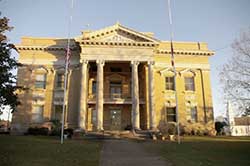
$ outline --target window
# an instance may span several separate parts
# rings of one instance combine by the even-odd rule
[[[174,107],[167,107],[166,110],[166,114],[167,122],[176,122],[176,108]]]
[[[95,125],[97,120],[97,111],[94,109],[92,109],[92,124]]]
[[[46,74],[37,74],[35,80],[35,88],[39,88],[44,89],[46,88]]]
[[[32,113],[32,118],[31,119],[33,123],[42,123],[43,121],[43,116],[44,106],[40,105],[39,106],[37,105],[38,106],[33,106]]]
[[[94,82],[93,80],[92,85],[92,94],[96,94],[96,87],[97,89],[96,85],[97,85],[95,80]]]
[[[62,73],[58,73],[57,76],[57,80],[56,87],[59,88],[64,88],[64,74]]]
[[[110,92],[111,98],[121,98],[122,90],[122,84],[119,80],[118,82],[110,82]]]
[[[197,107],[191,107],[190,109],[191,117],[191,121],[196,122],[197,122]]]
[[[174,83],[174,77],[165,77],[165,89],[168,90],[175,90]]]
[[[55,120],[59,120],[61,122],[62,117],[63,105],[55,105],[54,109],[55,111],[54,118]]]
[[[117,67],[110,67],[110,71],[113,72],[122,72],[122,69]]]
[[[195,91],[194,78],[195,77],[185,77],[185,90],[188,91]]]

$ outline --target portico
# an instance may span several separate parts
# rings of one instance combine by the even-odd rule
[[[118,119],[124,120],[127,125],[124,127],[125,124],[121,125],[120,130],[124,130],[126,126],[130,126],[134,129],[140,130],[142,125],[144,129],[152,129],[156,128],[154,118],[155,114],[154,110],[153,97],[154,99],[152,72],[154,63],[151,61],[133,61],[135,60],[127,61],[113,61],[107,60],[99,60],[93,61],[83,60],[82,66],[81,87],[82,90],[80,94],[80,103],[78,127],[83,130],[96,130],[100,131],[105,129],[113,129],[111,128],[119,129],[112,126],[107,126],[113,122],[107,122],[112,120],[112,114],[117,113],[121,116],[126,116],[127,120],[119,116]],[[148,101],[150,106],[147,109],[146,101]],[[103,116],[106,114],[110,114],[110,118]],[[144,114],[144,119],[141,117],[140,113]],[[87,114],[89,108],[91,113]],[[149,119],[145,117],[149,115]],[[143,119],[142,123],[139,119]],[[90,124],[93,128],[89,127]],[[106,118],[106,123],[104,123]],[[105,112],[110,111],[109,113]]]

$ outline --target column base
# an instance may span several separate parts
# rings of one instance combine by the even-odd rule
[[[141,131],[141,129],[136,127],[131,130],[135,131]]]
[[[73,138],[75,139],[79,139],[84,137],[86,133],[86,130],[85,130],[81,128],[77,128],[79,129],[75,129],[73,133]]]
[[[155,132],[159,131],[157,127],[150,127],[150,130]]]

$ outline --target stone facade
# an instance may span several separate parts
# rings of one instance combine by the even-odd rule
[[[161,41],[154,38],[151,33],[144,33],[135,31],[119,24],[114,25],[97,31],[83,31],[81,36],[71,39],[71,56],[66,94],[65,123],[66,127],[70,128],[86,130],[123,130],[127,128],[142,129],[156,129],[161,122],[169,122],[174,123],[178,118],[181,125],[185,128],[196,125],[211,129],[213,128],[213,112],[212,97],[210,83],[210,74],[209,57],[215,53],[207,49],[207,43],[187,42],[173,42],[174,49],[176,72],[176,87],[173,87],[173,79],[174,73],[171,65],[170,46],[170,42],[166,41]],[[40,126],[47,125],[51,120],[56,119],[60,120],[63,101],[63,89],[65,54],[67,39],[22,37],[21,44],[16,45],[20,53],[19,62],[23,64],[18,70],[18,84],[28,89],[18,92],[21,104],[13,115],[12,124],[12,131],[21,132],[25,132],[29,126]],[[176,111],[175,93],[177,94],[178,108],[178,115]]]

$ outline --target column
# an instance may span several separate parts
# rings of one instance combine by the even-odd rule
[[[148,90],[149,94],[148,92],[149,98],[149,111],[150,119],[149,117],[150,123],[150,128],[151,130],[155,130],[156,128],[156,124],[155,119],[156,121],[155,115],[155,111],[154,94],[154,63],[153,61],[149,61],[148,64]]]
[[[132,125],[133,129],[139,130],[140,128],[140,120],[139,103],[139,90],[138,73],[138,68],[139,62],[137,61],[133,61],[131,62],[132,68]]]
[[[87,94],[88,96],[87,84],[88,66],[88,61],[84,60],[82,63],[81,74],[81,80],[80,97],[80,102],[79,117],[78,126],[80,130],[85,130],[87,129],[86,125],[87,103]]]
[[[97,119],[97,125],[96,123],[97,129],[98,131],[102,131],[103,129],[103,90],[104,92],[103,85],[103,69],[105,62],[104,60],[98,60],[96,61],[97,65],[97,90],[96,103]]]

